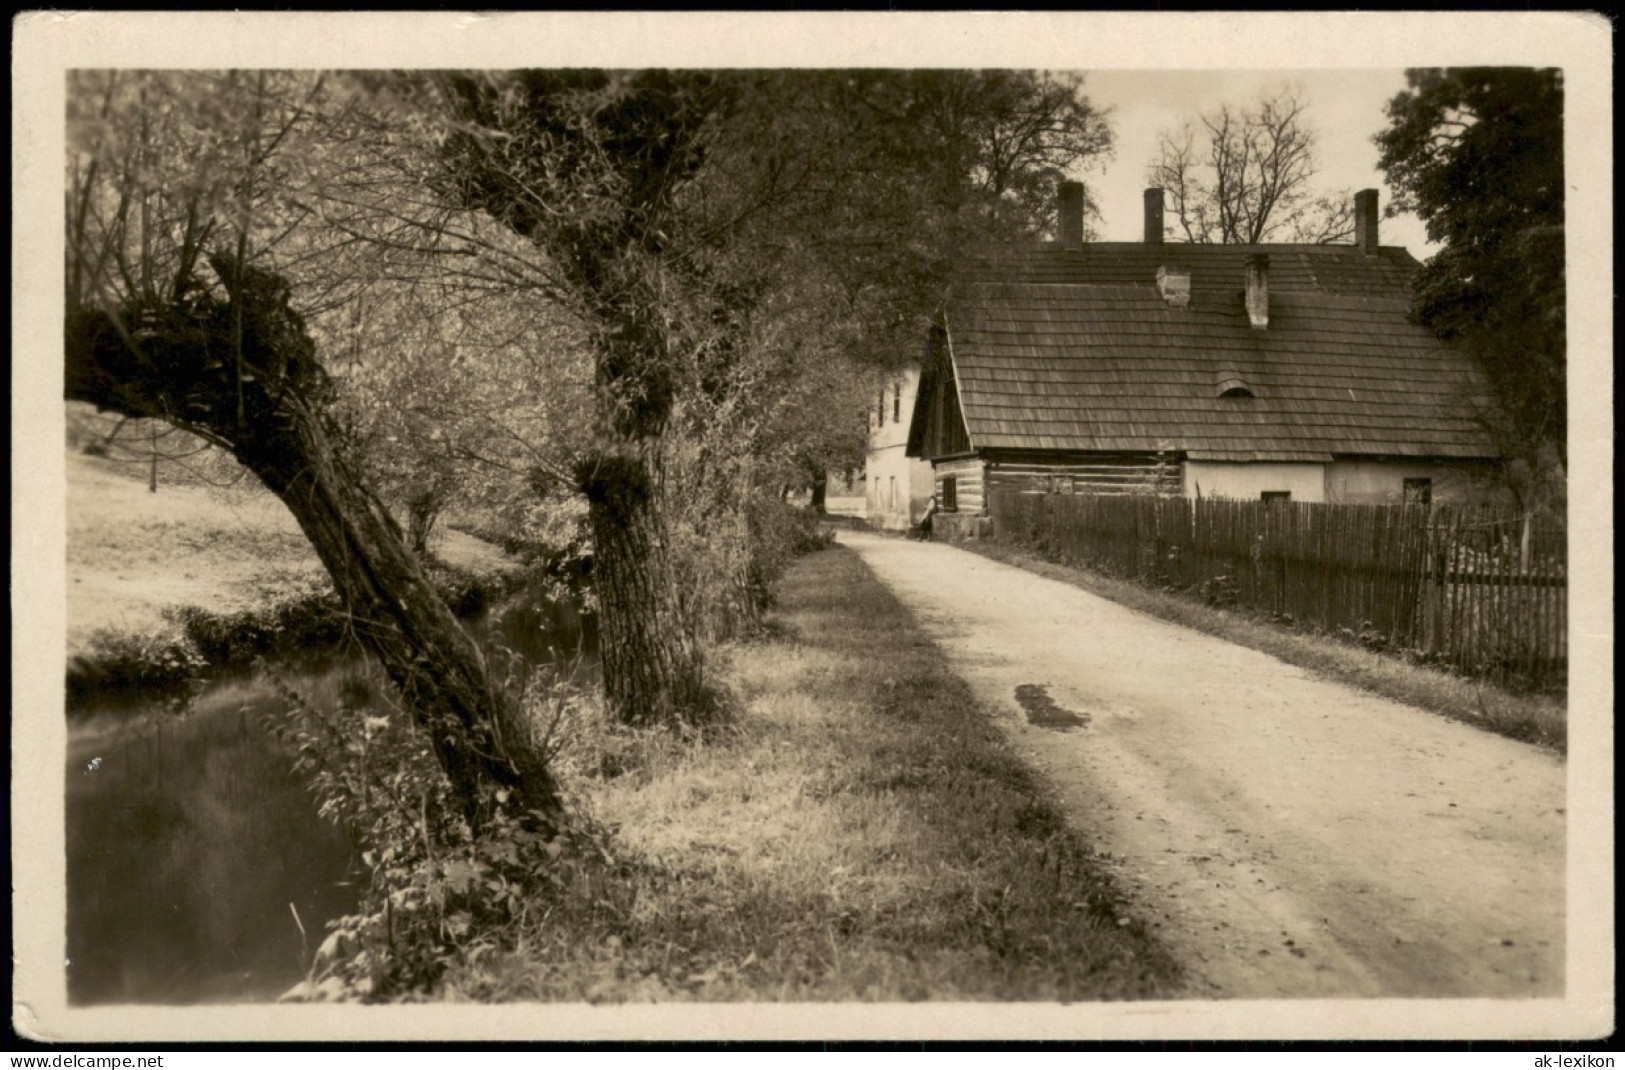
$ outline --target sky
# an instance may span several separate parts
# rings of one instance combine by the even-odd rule
[[[1114,158],[1079,175],[1089,186],[1102,212],[1097,226],[1101,240],[1138,241],[1141,237],[1147,165],[1155,153],[1160,132],[1172,130],[1223,103],[1249,108],[1264,94],[1289,85],[1298,87],[1306,104],[1306,120],[1317,131],[1318,188],[1328,190],[1377,188],[1383,207],[1393,199],[1377,167],[1378,151],[1371,137],[1387,125],[1384,104],[1406,86],[1404,71],[1396,70],[1094,70],[1085,75],[1084,92],[1095,105],[1112,108],[1116,143]],[[1381,244],[1406,246],[1417,259],[1425,259],[1438,250],[1428,243],[1422,221],[1409,214],[1381,221]]]

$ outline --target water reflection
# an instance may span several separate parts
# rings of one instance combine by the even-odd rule
[[[197,1003],[272,999],[301,979],[328,920],[353,908],[363,874],[346,833],[320,818],[303,784],[291,771],[292,756],[262,725],[263,716],[284,706],[270,680],[250,674],[210,684],[179,714],[169,700],[97,706],[87,703],[70,710],[66,798],[68,990],[71,1003]],[[523,598],[479,623],[478,628],[534,664],[576,661],[593,654],[593,628],[572,605],[529,605]],[[276,670],[280,679],[315,704],[333,704],[345,680],[363,668],[353,660],[318,668]]]
[[[115,720],[109,715],[78,723],[70,731],[67,777],[68,996],[75,1003],[118,1001],[185,1002],[273,997],[302,977],[304,956],[320,942],[323,922],[353,907],[358,873],[346,834],[319,818],[304,787],[291,772],[289,755],[260,725],[259,716],[281,702],[263,681],[224,682],[201,696],[185,717],[154,711]]]

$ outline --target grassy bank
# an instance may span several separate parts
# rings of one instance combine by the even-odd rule
[[[1518,694],[1485,682],[1405,661],[1326,636],[1250,616],[1237,611],[1211,607],[1187,595],[1155,589],[1088,570],[1047,561],[1027,550],[992,539],[964,543],[961,548],[1067,583],[1152,616],[1192,628],[1268,654],[1331,679],[1523,741],[1534,743],[1560,752],[1566,748],[1566,702],[1553,696]]]
[[[518,950],[461,962],[443,978],[446,998],[587,1000],[1092,1000],[1167,997],[1178,988],[1175,967],[1101,874],[1087,842],[1067,827],[1043,785],[1012,755],[982,709],[899,605],[847,550],[831,550],[803,558],[783,580],[768,639],[730,649],[723,672],[740,699],[732,725],[705,741],[579,725],[560,765],[581,791],[581,806],[616,830],[610,860],[585,869],[569,895],[534,914],[517,936]]]
[[[337,640],[343,625],[328,576],[288,510],[270,494],[244,483],[228,488],[164,483],[152,494],[140,469],[70,451],[67,462],[67,644],[69,693],[170,686],[188,679],[206,667],[241,664],[256,656]],[[431,541],[431,551],[447,564],[435,573],[438,584],[454,606],[467,613],[522,579],[518,564],[481,541],[448,529]]]

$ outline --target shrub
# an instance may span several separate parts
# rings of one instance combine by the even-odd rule
[[[66,677],[68,694],[75,698],[94,692],[144,689],[169,690],[184,686],[196,678],[205,667],[205,658],[185,634],[166,632],[129,634],[103,628],[89,637],[87,653],[71,660]]]
[[[515,811],[505,790],[489,786],[481,803],[487,817],[476,835],[451,800],[451,790],[424,734],[400,711],[391,687],[376,669],[348,679],[331,696],[307,697],[278,682],[287,709],[267,718],[269,729],[295,752],[295,769],[306,778],[321,815],[349,830],[369,875],[357,912],[335,919],[311,963],[303,998],[395,999],[430,989],[451,965],[474,965],[486,954],[511,948],[521,920],[568,881],[582,859],[602,854],[602,834],[584,821],[556,830],[537,815]],[[579,694],[553,678],[519,698],[527,739],[507,742],[551,753],[561,723],[578,715]]]
[[[292,653],[307,647],[332,644],[342,637],[347,619],[337,595],[314,578],[282,582],[268,594],[269,604],[222,614],[197,606],[184,606],[167,610],[165,616],[175,623],[207,664],[218,666],[245,665],[262,656]]]
[[[1239,596],[1239,587],[1234,577],[1227,574],[1208,578],[1199,584],[1198,591],[1206,604],[1216,607],[1231,607],[1237,604]]]
[[[816,515],[764,494],[755,497],[748,505],[748,521],[751,538],[750,585],[759,609],[772,605],[772,589],[795,558],[828,549],[835,545],[834,531],[819,523]]]

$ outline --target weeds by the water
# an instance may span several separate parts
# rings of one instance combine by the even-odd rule
[[[1010,752],[982,709],[900,607],[847,551],[805,557],[785,578],[767,640],[732,648],[725,674],[741,700],[731,724],[702,736],[615,727],[579,711],[557,764],[581,793],[576,804],[615,831],[609,857],[579,869],[568,890],[532,910],[512,935],[513,950],[452,966],[442,980],[444,996],[464,999],[713,1000],[1125,999],[1168,995],[1176,982],[1174,966],[1100,873],[1087,842],[1067,826],[1040,783]]]
[[[1286,662],[1391,699],[1413,705],[1507,736],[1562,751],[1566,748],[1566,702],[1553,696],[1521,694],[1437,668],[1416,665],[1329,636],[1283,625],[1228,609],[1216,608],[1175,592],[1157,590],[1085,569],[1048,562],[1018,548],[993,540],[964,543],[962,548],[1068,583],[1133,609],[1272,655]]]

